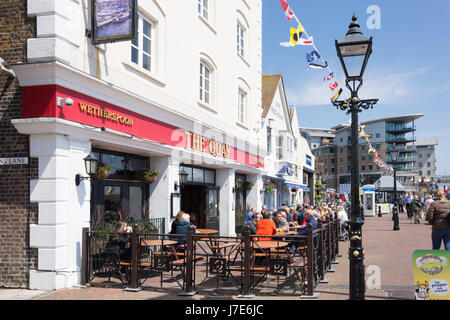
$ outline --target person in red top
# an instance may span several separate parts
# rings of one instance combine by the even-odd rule
[[[263,220],[260,220],[257,225],[257,228],[256,235],[275,235],[277,232],[276,227],[274,222],[270,217],[271,215],[269,211],[265,211],[263,216]],[[271,238],[261,237],[260,236],[259,240],[271,240]]]

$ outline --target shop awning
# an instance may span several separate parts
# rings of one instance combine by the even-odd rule
[[[383,192],[393,192],[394,190],[394,180],[393,176],[383,176],[378,180],[376,181],[374,185],[375,185],[376,191]],[[406,191],[403,185],[397,181],[397,191],[402,192]]]
[[[285,184],[287,187],[301,189],[305,189],[303,190],[309,191],[310,189],[306,186],[299,184],[289,182],[285,182]]]
[[[272,180],[283,182],[287,181],[283,178],[272,176],[266,176],[268,175],[264,176],[264,178],[266,178]]]

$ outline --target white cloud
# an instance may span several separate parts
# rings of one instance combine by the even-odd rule
[[[417,98],[421,97],[425,98],[430,95],[439,94],[450,92],[450,84],[444,84],[437,86],[427,87],[423,86],[422,77],[426,75],[431,69],[431,67],[422,67],[407,72],[391,74],[381,73],[376,79],[365,82],[359,92],[360,99],[378,98],[381,103],[391,105],[405,105],[420,102],[417,100],[411,99],[411,97]],[[326,84],[319,78],[315,77],[317,79],[308,79],[308,82],[303,80],[294,86],[287,86],[286,92],[288,97],[288,101],[299,106],[309,106],[330,105],[330,99],[333,94],[328,88]],[[348,96],[349,94],[344,81],[339,81],[344,90],[344,95]]]

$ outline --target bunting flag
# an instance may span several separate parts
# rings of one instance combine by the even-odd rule
[[[331,98],[332,103],[333,103],[339,98],[343,91],[343,90],[341,87],[338,92]]]
[[[325,83],[326,82],[330,81],[334,79],[334,72],[331,72],[329,75],[324,78]]]
[[[310,53],[306,53],[306,60],[309,62],[307,63],[312,63],[312,62],[321,58],[320,54],[315,50]]]
[[[309,64],[307,68],[310,69],[323,69],[328,67],[328,64],[325,60],[325,65],[323,66],[318,64],[312,63]]]
[[[348,106],[348,97],[344,92],[338,81],[334,79],[334,72],[330,68],[327,62],[321,57],[312,37],[310,37],[305,29],[286,0],[280,0],[281,5],[288,21],[295,19],[298,24],[298,28],[291,28],[291,34],[290,41],[280,43],[281,46],[286,47],[294,47],[300,45],[304,46],[309,45],[315,49],[310,53],[306,53],[306,59],[308,64],[307,69],[327,69],[327,73],[323,80],[328,84],[328,88],[334,93],[337,92],[331,99],[331,103],[335,103],[340,96],[344,93],[344,102],[343,106]],[[322,60],[322,63],[312,63],[317,60]],[[301,37],[304,33],[306,39]]]
[[[289,5],[285,0],[280,0],[281,5],[288,21],[291,21],[295,16],[295,15],[293,11]]]
[[[374,153],[375,158],[374,156],[373,163],[374,163],[379,167],[386,170],[387,171],[393,171],[393,168],[386,164],[380,157],[380,153],[374,148],[373,147],[369,140],[369,138],[373,136],[368,134],[364,131],[365,126],[360,125],[359,128],[359,133],[360,137],[365,138],[366,141],[368,145],[368,153],[370,156],[370,153]]]

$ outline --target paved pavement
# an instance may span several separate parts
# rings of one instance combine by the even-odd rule
[[[424,250],[431,249],[431,226],[422,223],[418,225],[411,223],[403,213],[400,217],[400,231],[392,231],[393,223],[391,214],[380,217],[366,217],[363,229],[363,244],[365,255],[366,280],[369,279],[370,285],[376,286],[378,278],[379,287],[366,287],[366,300],[405,300],[414,299],[413,288],[412,255],[415,250]],[[146,281],[144,289],[138,292],[127,292],[120,286],[112,286],[107,288],[100,286],[95,286],[88,288],[76,288],[51,291],[20,290],[14,289],[0,289],[0,300],[115,300],[231,300],[238,299],[236,289],[231,283],[221,283],[220,290],[216,290],[216,280],[212,278],[203,283],[199,288],[198,294],[191,297],[179,297],[180,289],[173,280],[171,285],[165,283],[162,289],[159,285],[159,276]],[[317,300],[348,300],[349,288],[349,266],[347,253],[349,242],[340,241],[339,248],[342,256],[338,260],[338,264],[333,265],[335,272],[325,274],[329,282],[321,284],[314,291],[321,294]],[[273,295],[273,287],[269,289],[263,286],[253,300],[299,300],[300,293],[292,290],[292,283],[282,283],[281,295]]]

